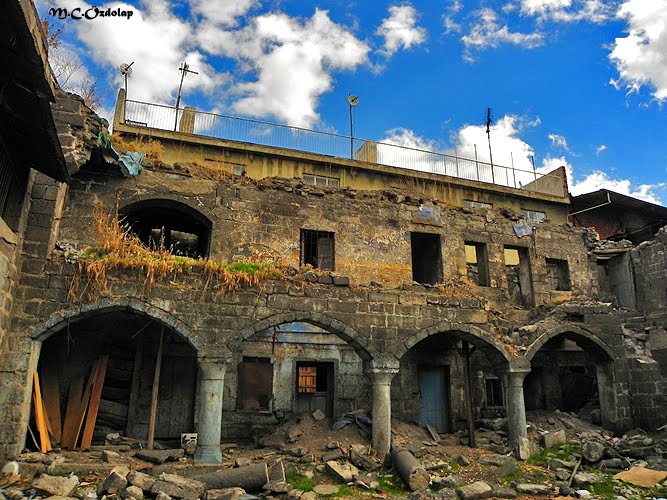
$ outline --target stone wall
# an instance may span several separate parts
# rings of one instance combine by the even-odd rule
[[[35,184],[31,231],[14,309],[10,338],[12,369],[0,375],[2,385],[26,389],[5,395],[0,407],[12,424],[4,434],[1,453],[12,455],[21,446],[30,409],[29,375],[37,365],[42,340],[76,328],[77,320],[110,311],[126,312],[151,318],[187,340],[200,359],[227,359],[229,364],[225,381],[225,419],[230,428],[271,425],[274,418],[234,411],[236,365],[246,351],[249,338],[270,327],[301,320],[321,327],[347,343],[341,347],[310,348],[305,357],[337,361],[339,382],[355,380],[337,399],[337,416],[364,401],[367,385],[363,373],[370,359],[401,359],[401,373],[396,377],[392,392],[396,415],[407,419],[418,418],[414,375],[430,345],[440,348],[439,363],[450,366],[452,424],[459,429],[463,416],[460,392],[461,367],[457,342],[468,342],[478,350],[478,366],[489,366],[489,372],[500,377],[509,370],[525,370],[546,341],[564,335],[575,340],[580,349],[603,357],[607,426],[620,429],[632,426],[630,383],[623,359],[623,329],[610,306],[590,300],[597,288],[588,264],[582,230],[547,222],[539,225],[532,237],[518,238],[513,229],[519,218],[510,210],[484,210],[449,207],[406,191],[363,192],[346,189],[321,189],[284,179],[250,180],[210,174],[187,165],[153,166],[135,178],[121,178],[112,167],[89,163],[81,167],[65,198],[62,188],[40,182]],[[115,268],[108,272],[107,288],[91,298],[84,294],[73,298],[67,294],[78,263],[68,261],[61,251],[50,252],[55,241],[81,249],[96,242],[95,215],[98,206],[108,213],[132,203],[151,199],[177,202],[196,210],[212,224],[210,259],[226,261],[252,250],[276,258],[288,271],[284,277],[230,293],[204,285],[205,278],[197,273],[184,273],[160,279],[147,288],[142,270]],[[440,234],[444,283],[432,286],[412,283],[410,232]],[[300,272],[300,228],[335,232],[336,280],[327,272]],[[536,310],[510,305],[503,246],[524,248],[529,258]],[[486,243],[489,257],[490,287],[478,287],[467,280],[464,241]],[[545,258],[567,260],[572,291],[550,290]],[[41,214],[59,221],[59,225],[40,229]],[[635,422],[654,422],[649,415],[637,413]],[[280,396],[286,409],[288,389]],[[648,393],[662,390],[656,385]]]

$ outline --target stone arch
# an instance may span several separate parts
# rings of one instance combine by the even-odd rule
[[[586,347],[591,349],[596,356],[602,361],[611,362],[615,361],[617,357],[611,348],[594,334],[578,326],[570,324],[561,325],[557,328],[549,329],[537,338],[528,348],[523,357],[529,361],[531,361],[540,349],[550,340],[560,335],[567,335],[576,337],[572,340],[580,340]]]
[[[160,239],[168,248],[172,246],[183,251],[187,255],[193,257],[205,257],[209,255],[213,233],[213,219],[212,214],[206,214],[203,207],[195,206],[189,199],[176,196],[159,196],[142,196],[140,200],[136,198],[118,208],[118,213],[121,221],[131,227],[133,232],[147,245],[157,245],[157,238],[152,232],[160,228]]]
[[[186,340],[198,354],[201,350],[201,341],[185,323],[163,310],[140,300],[133,298],[115,298],[113,299],[102,299],[98,301],[74,306],[56,313],[33,329],[29,335],[32,340],[42,342],[61,330],[73,321],[77,321],[94,315],[108,312],[124,310],[151,318],[173,330]]]
[[[205,220],[212,226],[215,220],[214,214],[208,208],[205,204],[197,205],[193,204],[190,198],[172,193],[153,193],[149,194],[135,195],[125,200],[123,204],[119,206],[119,212],[123,212],[133,205],[148,203],[155,201],[165,201],[179,204],[187,208],[192,214],[196,214],[200,219]]]
[[[418,332],[406,340],[396,351],[396,357],[400,360],[410,349],[423,340],[436,334],[461,332],[466,336],[470,336],[482,341],[494,349],[513,367],[516,358],[513,358],[503,344],[497,340],[489,333],[481,328],[471,325],[446,322],[442,322],[422,330]]]
[[[274,315],[261,320],[246,328],[241,333],[239,341],[234,341],[230,347],[231,350],[238,350],[242,341],[263,330],[286,323],[300,321],[307,322],[324,329],[346,341],[357,353],[362,359],[367,360],[379,358],[379,352],[361,334],[351,327],[334,318],[325,315],[320,313],[308,312],[292,312]]]

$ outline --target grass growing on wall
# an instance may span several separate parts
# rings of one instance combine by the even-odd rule
[[[108,292],[107,281],[109,271],[113,269],[137,270],[143,275],[145,288],[149,288],[159,278],[174,280],[177,276],[187,274],[199,274],[201,278],[201,291],[211,288],[222,291],[233,291],[240,286],[254,286],[267,279],[283,277],[282,273],[272,264],[249,260],[241,262],[224,263],[202,258],[196,258],[174,255],[162,245],[154,249],[146,247],[132,231],[119,220],[117,214],[106,214],[98,205],[95,212],[95,221],[97,237],[97,244],[82,251],[77,258],[77,269],[70,285],[69,294],[70,300],[77,300],[83,297],[93,298],[102,293]]]

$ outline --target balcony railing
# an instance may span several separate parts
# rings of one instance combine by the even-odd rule
[[[202,136],[343,158],[349,158],[372,163],[493,184],[562,197],[566,195],[561,176],[557,174],[540,174],[532,170],[524,170],[441,153],[325,132],[255,120],[199,111],[192,108],[180,108],[129,100],[125,100],[124,124],[198,135]]]

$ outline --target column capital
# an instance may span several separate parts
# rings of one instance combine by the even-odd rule
[[[224,379],[226,369],[229,363],[229,359],[223,358],[199,357],[198,360],[198,366],[200,370],[202,379],[213,380],[220,380]]]
[[[509,370],[507,373],[509,380],[509,386],[518,385],[523,385],[523,382],[526,376],[530,373],[531,369],[519,369],[515,370]]]
[[[371,378],[372,383],[390,384],[395,375],[399,372],[400,365],[399,360],[392,356],[383,356],[383,357],[371,359],[368,364],[365,371]]]

